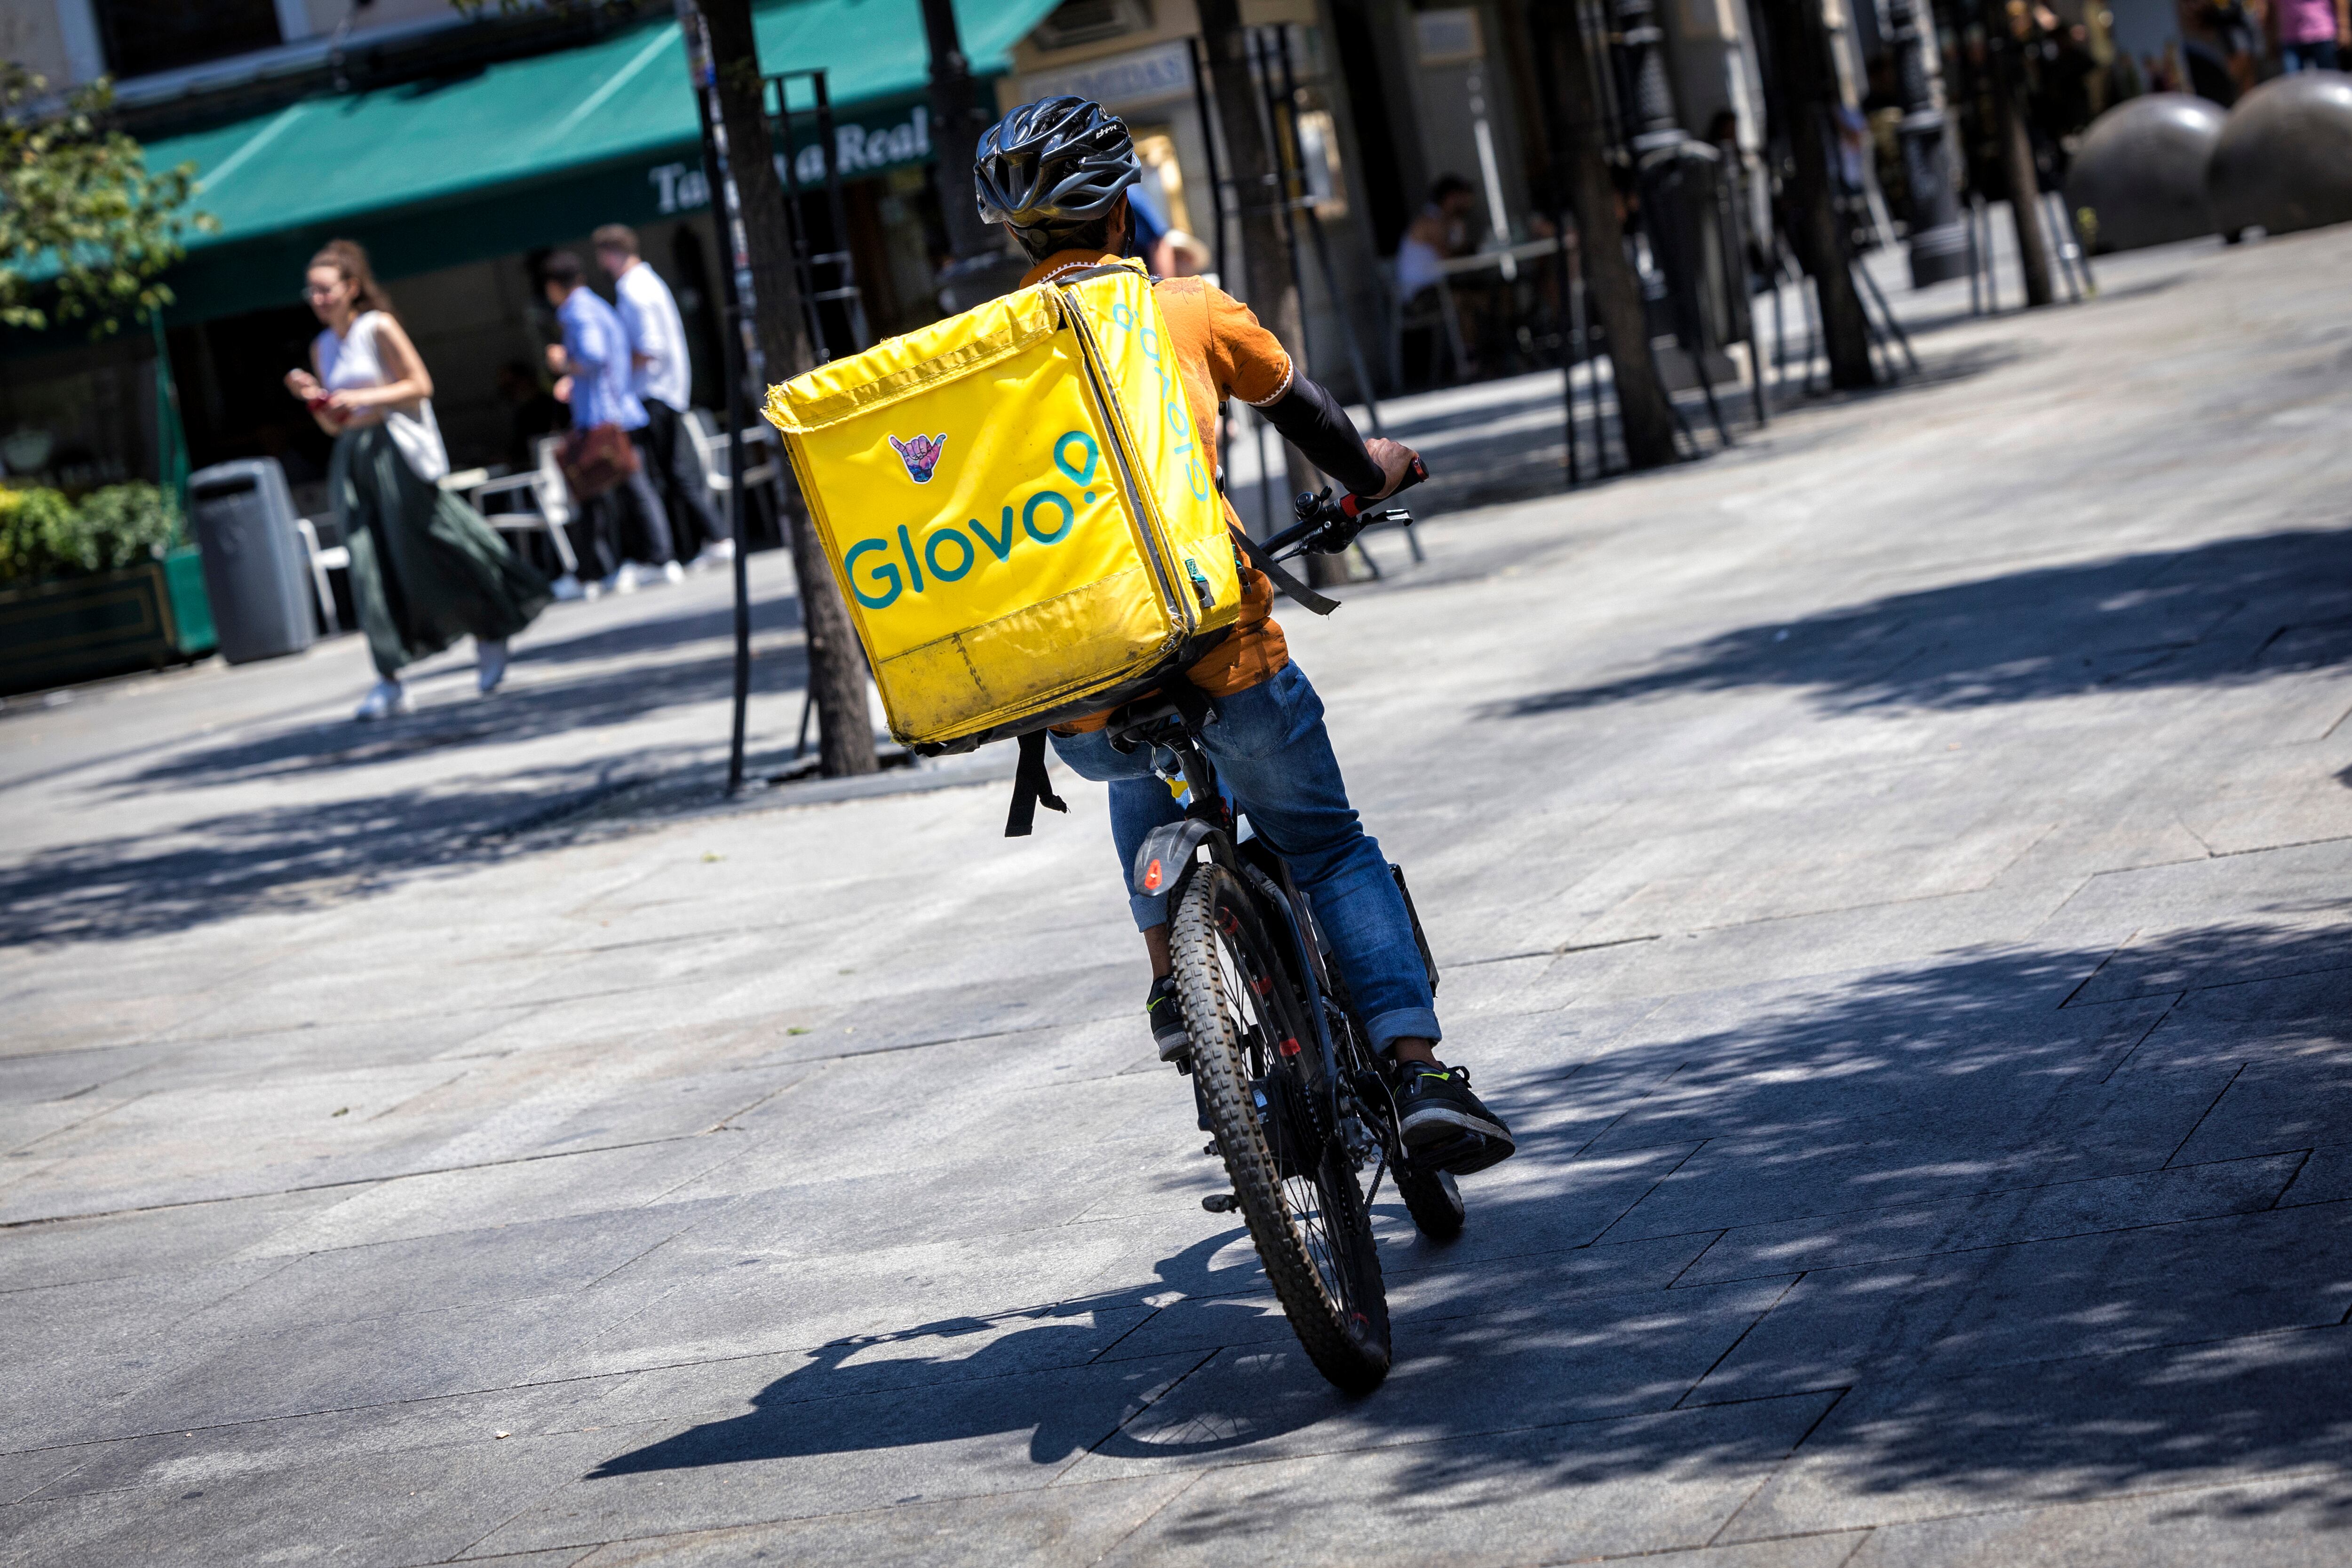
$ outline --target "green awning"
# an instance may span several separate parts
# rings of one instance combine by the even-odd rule
[[[169,279],[181,300],[169,317],[183,323],[294,300],[301,268],[319,242],[335,234],[361,239],[388,279],[556,242],[606,222],[640,222],[705,205],[697,113],[676,21],[631,27],[588,47],[493,65],[472,77],[303,100],[271,114],[149,144],[149,166],[197,165],[194,207],[216,217],[219,232],[190,237],[190,257]],[[790,0],[761,7],[755,24],[763,69],[824,68],[841,124],[837,140],[845,176],[928,161],[927,59],[919,0]],[[975,76],[1004,71],[1010,49],[1057,0],[955,0],[962,37]],[[816,174],[822,163],[803,156],[801,170]]]

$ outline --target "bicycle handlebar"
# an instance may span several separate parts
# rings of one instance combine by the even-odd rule
[[[1352,494],[1334,498],[1328,486],[1320,494],[1302,492],[1295,498],[1294,510],[1299,521],[1265,542],[1265,550],[1278,558],[1286,552],[1309,551],[1334,554],[1345,551],[1366,527],[1390,522],[1409,524],[1413,521],[1410,511],[1401,507],[1387,507],[1378,512],[1367,510],[1384,504]],[[1429,476],[1425,463],[1417,456],[1388,500],[1425,479]]]

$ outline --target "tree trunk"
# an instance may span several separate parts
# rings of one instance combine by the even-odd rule
[[[2027,125],[2014,39],[2003,37],[1993,43],[1993,98],[2000,121],[2000,132],[2003,166],[2009,187],[2028,308],[2049,306],[2053,300],[2051,258],[2039,205],[2039,176]]]
[[[1794,162],[1789,194],[1790,236],[1804,270],[1814,279],[1822,312],[1832,387],[1852,390],[1876,384],[1870,354],[1868,322],[1852,273],[1851,243],[1837,206],[1834,177],[1830,163],[1829,110],[1838,98],[1828,61],[1828,41],[1819,26],[1818,0],[1762,0],[1770,36],[1770,64],[1777,81],[1776,106]]]
[[[1215,111],[1239,205],[1239,237],[1244,269],[1241,297],[1292,354],[1300,374],[1305,374],[1302,307],[1290,262],[1283,216],[1276,208],[1283,195],[1278,163],[1262,121],[1237,0],[1200,0],[1198,10],[1203,45],[1210,59]],[[1280,441],[1287,487],[1277,512],[1277,527],[1288,526],[1290,494],[1320,487],[1316,469],[1286,441]],[[1307,563],[1318,580],[1339,563],[1334,557],[1310,556]]]
[[[935,152],[942,213],[953,258],[960,261],[999,253],[1003,249],[998,232],[980,216],[969,182],[979,142],[990,121],[979,106],[950,0],[921,0],[930,63],[929,97],[930,137]]]
[[[1640,278],[1629,258],[1613,182],[1601,154],[1603,117],[1582,32],[1572,6],[1552,14],[1538,6],[1534,13],[1550,31],[1549,50],[1563,102],[1545,107],[1560,121],[1552,128],[1554,178],[1565,184],[1576,221],[1578,247],[1612,364],[1622,439],[1630,466],[1638,469],[1661,466],[1676,460],[1675,413],[1656,368]]]
[[[765,365],[761,377],[781,381],[811,368],[812,358],[793,268],[783,188],[775,166],[749,0],[701,0],[729,153],[729,169],[738,191],[748,242],[757,339]],[[789,473],[783,489],[784,521],[798,584],[811,685],[819,721],[821,766],[824,776],[873,773],[877,766],[867,700],[866,664],[830,566],[804,514],[804,503]]]

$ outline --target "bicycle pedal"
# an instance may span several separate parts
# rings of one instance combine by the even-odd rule
[[[1236,1194],[1228,1192],[1208,1194],[1201,1200],[1202,1208],[1210,1213],[1227,1213],[1238,1208],[1240,1201]]]

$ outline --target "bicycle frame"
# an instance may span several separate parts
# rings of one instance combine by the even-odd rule
[[[1262,837],[1239,838],[1234,814],[1218,786],[1213,764],[1202,750],[1190,720],[1172,710],[1161,715],[1150,709],[1127,730],[1135,743],[1174,754],[1191,795],[1184,818],[1151,830],[1137,851],[1132,885],[1150,892],[1166,891],[1172,910],[1202,864],[1218,864],[1252,892],[1261,910],[1313,1034],[1318,1074],[1306,1087],[1318,1097],[1325,1135],[1341,1137],[1349,1116],[1342,1095],[1351,1095],[1378,1125],[1374,1131],[1385,1165],[1402,1170],[1407,1163],[1383,1084],[1376,1097],[1366,1093],[1362,1079],[1373,1068],[1361,1021],[1326,966],[1309,903],[1279,856]],[[1328,1015],[1334,1005],[1348,1015],[1360,1047],[1348,1055],[1368,1058],[1343,1063]]]

